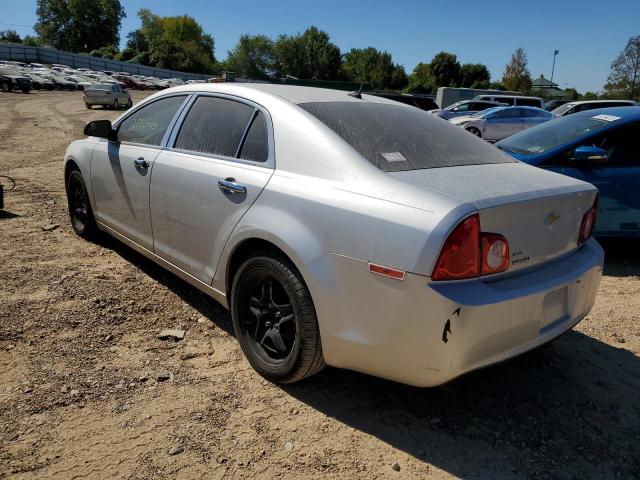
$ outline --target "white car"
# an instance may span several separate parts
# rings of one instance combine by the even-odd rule
[[[171,88],[151,95],[115,121],[91,121],[84,130],[88,137],[71,143],[65,155],[64,175],[71,223],[77,234],[88,239],[102,229],[230,308],[236,337],[253,368],[270,380],[289,384],[318,372],[326,363],[420,386],[436,386],[464,373],[510,358],[554,339],[578,323],[592,308],[602,273],[603,251],[590,235],[596,215],[597,191],[592,185],[518,162],[498,149],[417,108],[375,96],[324,89],[268,84],[204,83]]]

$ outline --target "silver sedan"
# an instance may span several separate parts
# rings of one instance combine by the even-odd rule
[[[591,236],[598,194],[592,185],[523,164],[451,124],[415,108],[378,97],[322,89],[266,84],[190,84],[157,93],[112,122],[92,121],[84,129],[88,137],[71,143],[65,155],[64,175],[72,226],[79,236],[91,239],[99,230],[112,235],[230,308],[237,339],[250,364],[267,379],[285,383],[301,380],[331,364],[419,386],[436,386],[464,373],[512,357],[554,339],[580,321],[592,308],[602,273],[603,251]]]
[[[457,117],[449,120],[454,124],[459,126],[479,137],[491,142],[496,142],[511,135],[555,118],[555,115],[542,109],[531,107],[496,107],[467,116]]]

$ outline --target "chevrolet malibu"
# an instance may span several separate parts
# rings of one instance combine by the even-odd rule
[[[64,173],[71,223],[78,236],[90,238],[100,230],[110,234],[230,308],[236,337],[251,365],[266,378],[283,384],[298,381],[329,365],[351,369],[418,386],[438,385],[467,372],[510,358],[552,340],[578,323],[592,308],[601,276],[604,252],[591,236],[598,191],[590,184],[523,164],[466,132],[423,111],[379,97],[304,87],[260,84],[189,84],[152,95],[114,121],[91,121],[84,130],[88,138],[73,142],[66,151]]]

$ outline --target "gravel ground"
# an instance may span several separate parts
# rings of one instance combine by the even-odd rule
[[[21,479],[108,478],[376,478],[563,479],[640,478],[640,243],[618,242],[605,244],[608,261],[595,308],[581,324],[552,344],[498,366],[472,373],[440,388],[417,389],[347,371],[329,369],[299,385],[282,388],[268,383],[252,371],[235,342],[228,312],[201,293],[109,237],[92,244],[75,237],[66,219],[62,159],[67,143],[82,136],[83,123],[92,119],[117,117],[113,110],[85,110],[80,93],[34,92],[30,94],[0,94],[0,173],[16,177],[17,189],[6,196],[6,211],[0,213],[0,477]],[[183,341],[158,340],[160,328],[186,329]],[[146,95],[134,92],[134,102]]]

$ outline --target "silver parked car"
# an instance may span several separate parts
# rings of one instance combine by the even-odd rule
[[[450,122],[465,129],[473,134],[486,140],[492,142],[498,141],[511,135],[554,118],[553,114],[542,109],[531,107],[495,107],[472,115],[453,118]]]
[[[564,116],[584,111],[603,108],[630,106],[635,106],[639,105],[635,101],[629,100],[591,100],[587,101],[577,101],[566,103],[550,111],[557,116]]]
[[[252,366],[269,380],[286,383],[303,379],[329,364],[420,386],[438,385],[464,373],[517,355],[554,339],[580,321],[592,308],[602,273],[603,251],[591,235],[598,195],[593,185],[520,163],[472,135],[418,109],[372,95],[351,96],[341,91],[282,85],[221,83],[184,85],[154,94],[112,123],[106,120],[89,122],[84,131],[89,137],[72,143],[65,154],[64,176],[72,225],[77,234],[88,239],[102,229],[230,308],[237,339]]]
[[[94,106],[99,105],[115,109],[124,108],[130,108],[133,104],[129,92],[118,84],[96,83],[88,85],[84,90],[83,99],[87,109],[90,109]]]

